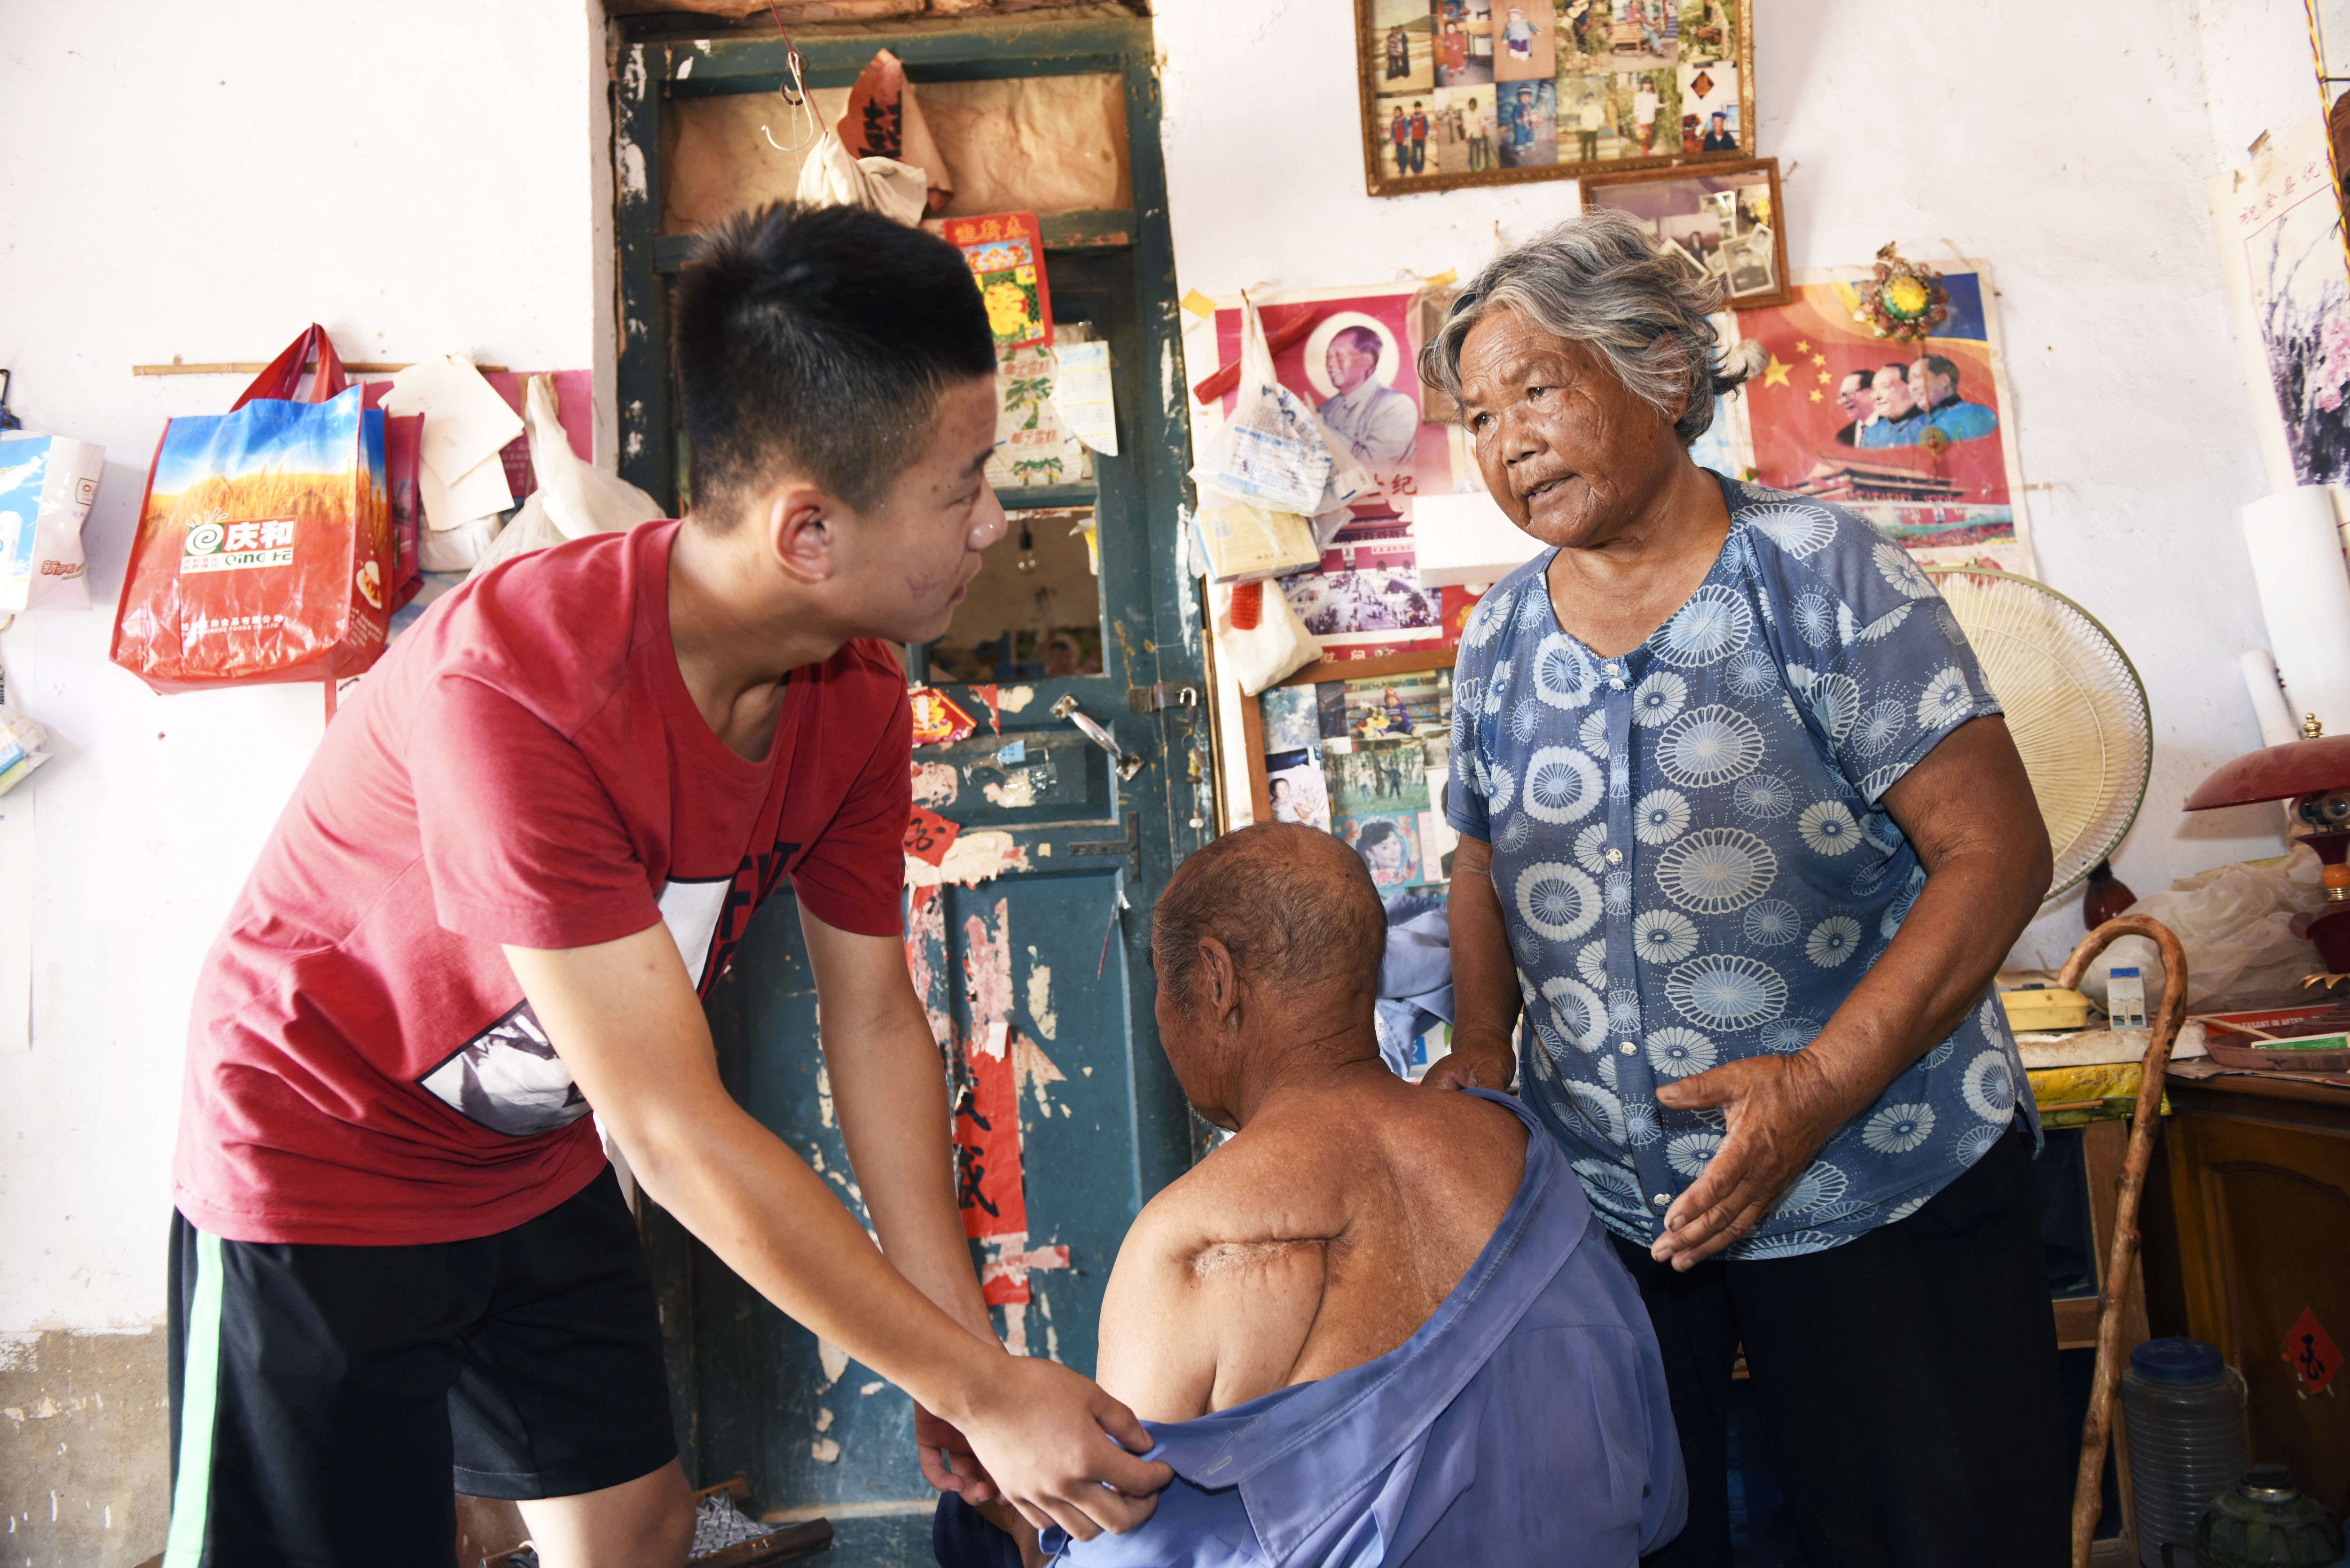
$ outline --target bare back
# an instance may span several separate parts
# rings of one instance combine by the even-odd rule
[[[1508,1110],[1470,1096],[1412,1087],[1374,1061],[1334,1073],[1329,1088],[1295,1092],[1270,1104],[1237,1135],[1148,1205],[1123,1244],[1103,1305],[1097,1380],[1148,1420],[1187,1420],[1289,1386],[1333,1376],[1399,1348],[1435,1311],[1471,1266],[1515,1195],[1523,1170],[1525,1128]]]

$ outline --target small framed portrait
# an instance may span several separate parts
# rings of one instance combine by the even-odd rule
[[[1777,161],[1765,158],[1651,172],[1610,173],[1586,177],[1582,184],[1585,206],[1618,209],[1639,220],[1668,258],[1694,275],[1722,278],[1730,308],[1742,309],[1785,306],[1794,297],[1787,261]]]
[[[1751,0],[1356,0],[1366,188],[1378,196],[1743,160],[1752,156],[1754,118]]]

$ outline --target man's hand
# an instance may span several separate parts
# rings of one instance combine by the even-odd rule
[[[922,1475],[936,1490],[956,1492],[974,1506],[995,1501],[1001,1495],[991,1476],[979,1462],[968,1438],[957,1428],[917,1402],[914,1406],[914,1428]]]
[[[1700,1175],[1667,1211],[1664,1233],[1652,1248],[1652,1257],[1683,1272],[1752,1231],[1811,1162],[1820,1147],[1851,1112],[1846,1098],[1807,1051],[1791,1054],[1744,1058],[1659,1088],[1658,1103],[1675,1109],[1723,1108],[1728,1125],[1722,1144]]]
[[[1150,1441],[1131,1413],[1084,1377],[1049,1362],[1014,1357],[949,1314],[888,1262],[823,1179],[733,1101],[720,1081],[703,1013],[667,928],[657,923],[627,939],[572,950],[505,948],[506,957],[548,1036],[633,1166],[641,1187],[769,1302],[960,1426],[1000,1490],[1035,1522],[1057,1522],[1077,1538],[1131,1528],[1148,1517],[1172,1470],[1135,1459],[1110,1438],[1147,1449]],[[952,1220],[943,1154],[936,1157],[935,1205]],[[943,1090],[931,1136],[943,1143]]]
[[[1515,1057],[1506,1044],[1498,1047],[1456,1044],[1453,1050],[1430,1066],[1421,1081],[1422,1087],[1456,1090],[1480,1088],[1506,1093],[1514,1075]]]
[[[1170,1465],[1136,1459],[1154,1442],[1129,1408],[1074,1371],[1040,1358],[1008,1356],[987,1380],[985,1390],[957,1420],[1001,1494],[1036,1529],[1056,1523],[1075,1540],[1090,1540],[1105,1530],[1122,1534],[1147,1521],[1173,1473]]]

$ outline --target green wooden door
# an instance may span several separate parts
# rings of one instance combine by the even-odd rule
[[[980,722],[966,740],[917,748],[918,798],[962,830],[950,870],[976,867],[974,881],[914,891],[909,955],[952,1079],[961,1187],[1000,1330],[1017,1346],[1091,1371],[1100,1295],[1120,1237],[1142,1202],[1191,1162],[1190,1120],[1156,1042],[1146,949],[1149,907],[1175,864],[1212,832],[1206,712],[1184,697],[1203,688],[1197,598],[1180,575],[1177,521],[1189,460],[1149,24],[1094,22],[800,43],[810,86],[845,85],[885,42],[920,81],[1114,71],[1123,78],[1135,208],[1046,219],[1047,272],[1057,321],[1082,320],[1110,345],[1121,456],[1095,456],[1095,483],[1003,494],[1008,506],[1094,507],[1098,532],[1098,669],[1049,676],[1036,671],[1034,642],[1003,649],[1003,671],[984,686],[947,682],[923,648],[906,650],[912,678],[931,679]],[[647,1215],[687,1467],[704,1485],[743,1470],[763,1509],[827,1509],[837,1517],[930,1507],[914,1456],[908,1399],[774,1311],[657,1210]],[[783,65],[776,42],[644,43],[627,46],[615,94],[621,185],[623,473],[658,495],[678,495],[665,345],[667,283],[691,243],[660,235],[659,110],[664,97],[775,90]],[[723,1075],[740,1101],[829,1179],[863,1220],[815,1044],[815,997],[792,899],[783,896],[757,917],[709,1005]],[[1018,571],[1020,518],[990,554],[983,575]],[[1031,524],[1039,555],[1070,548],[1066,519]],[[1117,740],[1126,768],[1061,711],[1069,703]],[[1088,619],[1095,608],[1062,605],[1056,625]]]

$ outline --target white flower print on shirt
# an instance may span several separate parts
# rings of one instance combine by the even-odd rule
[[[1534,752],[1527,763],[1521,808],[1544,823],[1564,824],[1576,821],[1588,815],[1601,800],[1600,770],[1590,757],[1569,746],[1548,746]]]
[[[1778,684],[1777,673],[1769,653],[1760,647],[1742,651],[1730,661],[1724,680],[1732,693],[1745,699],[1761,698]]]
[[[1932,1106],[1920,1103],[1905,1103],[1882,1106],[1870,1116],[1861,1131],[1863,1143],[1876,1152],[1889,1154],[1908,1153],[1922,1146],[1932,1135],[1936,1119]]]
[[[1805,809],[1797,821],[1797,829],[1805,846],[1815,853],[1830,857],[1842,856],[1858,846],[1863,836],[1849,808],[1840,801],[1821,801]]]
[[[1917,721],[1922,730],[1936,730],[1970,714],[1972,710],[1972,696],[1964,674],[1955,664],[1942,668],[1929,679],[1922,689],[1916,708]]]
[[[1686,701],[1687,682],[1681,676],[1669,670],[1656,670],[1645,678],[1632,690],[1632,722],[1644,728],[1657,728],[1669,722],[1681,711]]]
[[[1607,735],[1607,715],[1605,708],[1595,710],[1585,717],[1578,729],[1578,737],[1585,749],[1596,758],[1606,760],[1609,753]]]
[[[1794,940],[1801,932],[1800,913],[1794,905],[1782,899],[1764,899],[1750,905],[1742,918],[1742,933],[1748,941],[1762,947],[1776,947]]]
[[[1937,596],[1931,580],[1918,566],[1909,552],[1898,544],[1880,542],[1873,548],[1872,556],[1878,571],[1887,584],[1913,599],[1922,599]]]
[[[1795,601],[1793,617],[1797,632],[1807,642],[1816,647],[1826,646],[1835,635],[1836,602],[1822,590],[1815,587],[1804,591]]]
[[[1732,791],[1732,805],[1742,815],[1769,821],[1783,816],[1794,806],[1794,793],[1783,782],[1771,774],[1753,774],[1738,781]]]
[[[1684,669],[1712,663],[1737,653],[1752,636],[1752,617],[1743,600],[1732,590],[1718,584],[1701,587],[1651,639],[1650,645],[1664,662]]]
[[[1716,1064],[1720,1054],[1713,1041],[1697,1030],[1676,1025],[1652,1031],[1648,1036],[1647,1055],[1653,1071],[1662,1077],[1679,1078],[1707,1071]]]
[[[1688,917],[1670,909],[1652,909],[1637,917],[1633,925],[1634,951],[1640,959],[1652,964],[1675,964],[1695,953],[1699,942],[1695,925]]]
[[[1689,1132],[1671,1137],[1666,1144],[1666,1158],[1669,1166],[1679,1174],[1692,1179],[1701,1175],[1710,1160],[1718,1153],[1723,1141],[1722,1135],[1711,1132]]]
[[[1835,914],[1815,924],[1806,940],[1805,955],[1812,963],[1822,968],[1833,968],[1841,965],[1852,957],[1859,947],[1860,929],[1858,921],[1848,916]]]
[[[1967,1064],[1962,1081],[1962,1094],[1968,1105],[1985,1121],[2004,1125],[2011,1119],[2016,1102],[2016,1089],[2004,1052],[1991,1049],[1977,1055]]]
[[[1711,705],[1683,713],[1663,731],[1656,753],[1659,766],[1675,784],[1692,788],[1713,787],[1750,773],[1761,760],[1765,745],[1761,731],[1746,714],[1723,705]]]
[[[1643,795],[1634,807],[1634,836],[1638,842],[1652,846],[1665,845],[1680,835],[1689,826],[1691,814],[1687,797],[1679,791],[1661,787]]]
[[[1887,700],[1873,703],[1861,717],[1855,743],[1864,755],[1872,756],[1881,754],[1898,740],[1908,724],[1908,711],[1898,701]]]
[[[1833,743],[1841,744],[1849,734],[1857,719],[1861,698],[1858,683],[1850,676],[1839,673],[1822,675],[1815,680],[1807,695],[1807,701]]]
[[[1768,505],[1744,513],[1744,522],[1772,540],[1783,552],[1801,561],[1815,554],[1835,536],[1836,526],[1834,517],[1817,508],[1800,505]]]
[[[1672,971],[1665,986],[1668,999],[1682,1014],[1700,1025],[1718,1030],[1741,1030],[1774,1019],[1784,1007],[1788,984],[1776,970],[1742,953],[1704,954],[1685,962]]]
[[[1580,937],[1596,923],[1600,914],[1598,889],[1590,876],[1577,867],[1556,862],[1537,862],[1518,874],[1514,889],[1519,913],[1533,929],[1550,940],[1566,942]]]
[[[1554,976],[1543,983],[1541,995],[1551,1010],[1553,1023],[1563,1037],[1586,1053],[1597,1051],[1605,1037],[1605,1016],[1597,993],[1567,976]]]
[[[1734,828],[1709,828],[1682,837],[1670,844],[1657,859],[1656,880],[1669,898],[1679,907],[1700,914],[1724,914],[1742,908],[1768,891],[1777,875],[1777,857],[1765,841],[1752,833]]]
[[[1589,702],[1597,683],[1597,673],[1589,657],[1579,645],[1563,634],[1555,631],[1543,639],[1535,657],[1534,671],[1536,694],[1546,703],[1564,709],[1580,708]]]

